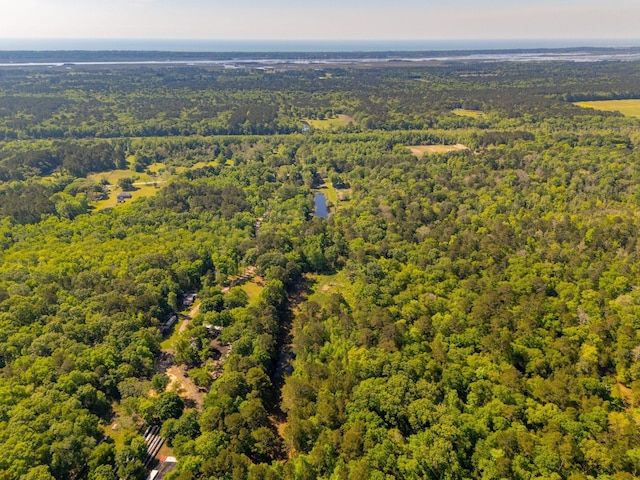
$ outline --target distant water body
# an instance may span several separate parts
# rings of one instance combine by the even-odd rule
[[[420,51],[492,50],[591,47],[627,47],[640,46],[640,40],[566,39],[553,40],[549,39],[535,40],[528,39],[500,40],[319,40],[197,40],[89,39],[0,39],[0,51],[16,50],[43,51],[75,50],[96,51],[114,50],[127,51],[203,52],[343,52]]]

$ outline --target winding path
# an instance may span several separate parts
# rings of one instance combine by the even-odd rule
[[[188,369],[184,366],[175,365],[175,351],[171,348],[166,348],[161,351],[158,367],[159,373],[163,373],[169,376],[171,380],[171,384],[178,384],[182,394],[186,399],[191,400],[196,408],[201,412],[206,393],[195,385],[188,375]],[[224,294],[228,293],[231,287],[241,285],[253,279],[256,275],[256,267],[252,265],[246,268],[244,272],[239,276],[229,281],[222,290]],[[178,328],[178,334],[182,334],[186,332],[192,321],[198,313],[200,309],[200,302],[198,301],[186,316]],[[264,218],[264,216],[257,219],[255,226],[255,235],[257,236]]]
[[[179,328],[179,333],[183,333],[188,327],[188,326],[198,313],[200,308],[200,304],[199,302],[195,305],[194,305],[192,309],[181,324]]]
[[[166,348],[161,351],[158,367],[159,372],[168,375],[172,384],[178,384],[182,394],[187,400],[191,400],[197,410],[201,411],[206,393],[199,389],[188,376],[186,367],[175,364],[175,351],[171,348]],[[197,314],[201,305],[198,302],[192,309],[180,325],[178,332],[183,333],[187,328],[190,323]]]

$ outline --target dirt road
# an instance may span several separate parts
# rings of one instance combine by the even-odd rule
[[[187,316],[180,326],[179,331],[181,333],[183,333],[188,327],[188,326],[193,319],[198,313],[200,308],[200,303],[195,304],[192,309]]]
[[[171,384],[169,385],[177,386],[178,393],[185,397],[187,401],[190,400],[195,404],[193,405],[197,410],[201,411],[204,400],[205,393],[200,390],[187,375],[185,366],[178,366],[174,364],[165,371],[171,380]]]
[[[201,411],[205,395],[193,382],[188,376],[187,369],[183,366],[176,365],[174,360],[175,352],[173,349],[167,348],[162,350],[158,367],[158,372],[166,374],[170,379],[170,387],[179,392],[187,403],[192,403],[195,408]],[[201,305],[198,302],[191,310],[179,327],[179,332],[183,334],[192,320],[197,314]]]

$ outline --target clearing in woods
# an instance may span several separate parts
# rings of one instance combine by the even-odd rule
[[[315,129],[320,130],[329,129],[335,127],[339,127],[350,124],[355,123],[355,119],[348,115],[342,114],[338,114],[335,118],[321,119],[323,120],[313,119],[306,119],[305,122]]]
[[[183,321],[174,327],[174,332],[170,338],[161,343],[162,351],[157,369],[157,373],[164,373],[168,375],[171,381],[169,389],[177,392],[186,400],[190,400],[197,409],[200,410],[204,401],[205,393],[196,386],[188,375],[188,370],[183,366],[175,364],[174,359],[175,354],[174,347],[175,338],[184,332],[191,321],[198,314],[201,302],[197,301]]]
[[[478,118],[482,117],[484,115],[482,111],[477,110],[461,109],[454,109],[452,112],[456,115],[460,116]]]
[[[600,101],[576,102],[575,105],[585,108],[589,108],[611,112],[613,111],[621,113],[626,116],[639,117],[640,119],[640,99],[629,99],[625,100],[612,100]]]
[[[419,158],[424,154],[443,153],[452,152],[450,151],[468,150],[468,147],[462,144],[457,144],[453,145],[432,145],[410,146],[405,147],[410,150],[413,155]]]
[[[156,182],[158,183],[146,184],[140,184],[139,186],[135,186],[136,190],[129,191],[133,198],[126,200],[125,204],[133,201],[139,198],[154,196],[157,192],[159,187],[166,182]],[[95,213],[105,208],[109,208],[117,206],[116,196],[119,191],[112,190],[107,193],[107,199],[98,201],[92,203]]]
[[[145,173],[132,171],[133,170],[112,170],[110,171],[97,173],[88,175],[87,180],[97,183],[109,184],[113,185],[117,184],[120,179],[130,177],[136,182],[151,182],[155,180],[149,175]]]

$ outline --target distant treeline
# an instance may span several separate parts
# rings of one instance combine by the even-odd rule
[[[483,129],[501,128],[501,119],[510,118],[514,127],[526,127],[529,122],[559,116],[588,115],[602,117],[618,115],[614,113],[586,112],[569,102],[586,99],[632,98],[639,94],[640,70],[636,62],[569,63],[550,62],[546,63],[461,63],[423,67],[404,67],[305,69],[276,72],[248,69],[216,71],[196,67],[154,68],[145,67],[72,71],[53,69],[30,76],[19,70],[0,70],[0,140],[37,139],[102,138],[210,135],[262,135],[303,133],[305,119],[331,119],[340,114],[348,115],[355,121],[330,128],[345,131],[444,129],[476,128]],[[456,116],[451,111],[457,108],[480,110],[486,113],[478,118]]]

